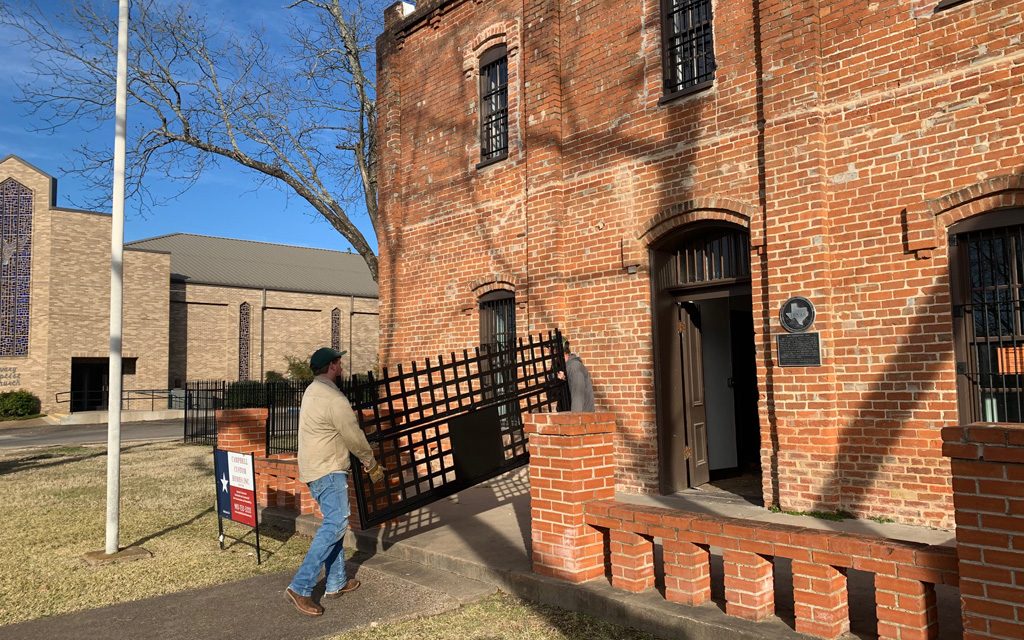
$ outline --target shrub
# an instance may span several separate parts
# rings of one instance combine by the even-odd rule
[[[286,380],[286,377],[282,374],[276,371],[266,371],[264,377],[264,381],[269,383],[274,382],[282,382]]]
[[[299,381],[313,381],[314,375],[309,365],[308,360],[293,356],[285,356],[287,363],[287,374],[289,379]]]
[[[256,381],[244,380],[231,383],[226,390],[224,398],[224,407],[233,409],[242,408],[257,408],[266,406],[266,391],[264,382]]]
[[[25,390],[18,390],[0,393],[0,417],[24,417],[40,414],[41,404],[40,399],[34,394]]]

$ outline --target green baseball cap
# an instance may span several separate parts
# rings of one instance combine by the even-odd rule
[[[347,352],[343,351],[338,351],[329,347],[321,347],[313,353],[310,359],[310,367],[314,372],[326,366],[334,360],[343,356]]]

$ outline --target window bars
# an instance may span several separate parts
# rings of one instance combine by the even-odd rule
[[[712,0],[662,0],[663,68],[665,97],[672,97],[708,86],[713,80],[715,69],[712,21]]]
[[[720,228],[686,237],[676,253],[676,280],[679,285],[707,284],[712,282],[748,279],[750,275],[749,250],[749,240],[747,232],[731,229]]]
[[[957,234],[951,238],[951,244],[958,254],[960,287],[953,313],[958,350],[957,357],[958,390],[962,419],[971,422],[1024,422],[1024,312],[1021,301],[1024,296],[1024,224]]]
[[[503,45],[489,50],[481,57],[480,78],[480,127],[481,163],[499,160],[507,156],[508,146],[508,70],[506,49]]]

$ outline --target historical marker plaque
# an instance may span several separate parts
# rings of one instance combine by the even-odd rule
[[[781,325],[789,332],[794,333],[804,332],[811,328],[814,322],[816,315],[816,311],[813,304],[809,299],[799,296],[795,296],[788,299],[781,307],[779,317]]]
[[[809,367],[821,366],[821,361],[819,332],[807,333],[781,334],[776,336],[777,342],[777,358],[779,366],[786,367],[794,367],[798,366]]]

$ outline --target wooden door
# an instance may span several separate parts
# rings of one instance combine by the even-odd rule
[[[710,478],[707,435],[707,412],[705,400],[704,375],[700,310],[697,304],[690,302],[684,302],[679,304],[679,319],[678,323],[681,365],[683,377],[685,428],[684,456],[688,473],[688,485],[693,488],[707,483]]]

